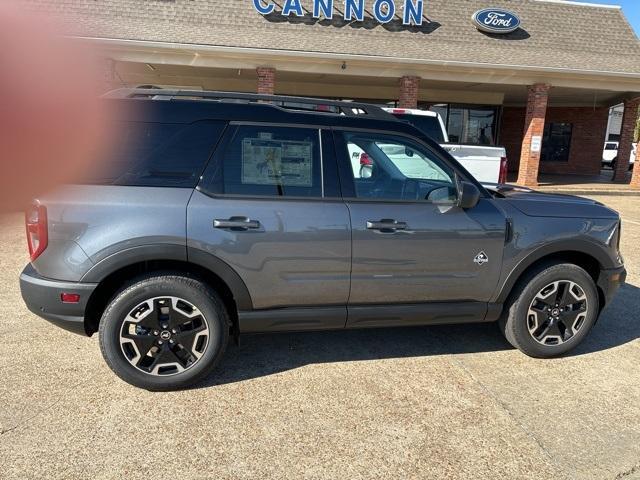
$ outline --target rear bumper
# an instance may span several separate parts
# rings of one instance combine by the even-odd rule
[[[82,335],[86,335],[84,319],[86,306],[91,295],[98,285],[93,283],[76,283],[47,279],[38,274],[29,263],[20,275],[20,286],[22,297],[29,310],[37,315],[66,330]],[[71,304],[62,302],[61,293],[76,293],[80,295],[79,303]]]
[[[598,280],[598,285],[604,294],[606,305],[610,302],[618,290],[626,281],[627,273],[625,267],[622,266],[617,268],[602,270]]]

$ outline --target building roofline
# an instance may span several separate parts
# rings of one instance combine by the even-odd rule
[[[569,0],[533,0],[538,2],[551,3],[571,5],[600,8],[620,10],[623,8],[619,5],[603,4],[577,1]]]
[[[500,64],[481,62],[457,61],[434,59],[424,59],[408,57],[343,53],[319,52],[298,50],[224,46],[215,45],[139,40],[97,37],[73,36],[77,39],[94,42],[107,46],[121,47],[158,48],[170,50],[189,50],[199,53],[213,53],[275,55],[297,58],[314,58],[340,61],[351,60],[383,60],[390,63],[400,63],[418,65],[434,65],[456,67],[471,67],[485,69],[517,70],[533,72],[617,77],[627,79],[640,79],[640,72],[627,72],[568,68],[513,64]]]

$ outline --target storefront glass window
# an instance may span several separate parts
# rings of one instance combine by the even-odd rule
[[[552,162],[568,162],[569,158],[572,133],[572,124],[568,123],[546,123],[544,132],[541,156],[541,161]]]
[[[496,144],[496,128],[498,113],[498,108],[493,106],[473,106],[446,104],[438,104],[430,107],[430,110],[437,112],[441,115],[446,126],[450,142],[455,143],[492,146]]]
[[[466,124],[464,112],[462,108],[453,107],[449,107],[447,126],[450,142],[455,143],[467,143],[463,141],[466,135]]]

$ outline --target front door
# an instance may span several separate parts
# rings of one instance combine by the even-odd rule
[[[475,208],[465,210],[457,206],[456,174],[442,155],[407,137],[370,132],[345,132],[335,134],[338,158],[350,166],[341,168],[343,182],[348,186],[352,182],[353,196],[346,200],[352,222],[352,265],[349,322],[353,322],[352,307],[380,304],[423,304],[431,302],[474,303],[482,306],[481,313],[494,292],[500,275],[506,224],[505,218],[489,198],[482,198]],[[345,179],[346,171],[351,178]]]

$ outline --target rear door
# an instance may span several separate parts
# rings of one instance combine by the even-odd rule
[[[472,311],[482,315],[497,284],[501,267],[506,221],[503,215],[488,198],[482,198],[475,208],[464,210],[456,206],[457,190],[454,172],[437,153],[407,137],[376,132],[345,131],[336,133],[336,145],[343,187],[350,198],[345,199],[351,215],[353,253],[349,315],[349,325],[376,323],[370,316],[351,315],[360,306],[379,304],[422,304],[432,302],[472,302],[479,308]],[[355,153],[365,157],[370,169],[364,175],[362,165],[352,166],[351,160]]]
[[[238,274],[248,289],[254,309],[317,306],[342,306],[346,309],[341,323],[333,326],[344,326],[350,279],[351,249],[350,219],[347,207],[340,198],[334,148],[330,132],[324,132],[320,128],[262,124],[231,124],[228,129],[188,207],[187,236],[189,248],[204,252],[223,261]]]

